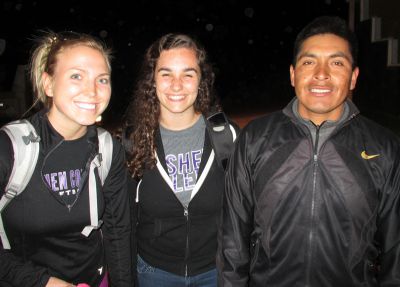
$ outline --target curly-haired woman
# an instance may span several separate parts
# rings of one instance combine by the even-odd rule
[[[133,96],[133,100],[127,111],[127,121],[131,129],[128,142],[129,150],[128,163],[132,176],[137,182],[135,193],[138,210],[136,232],[138,257],[137,270],[139,286],[211,286],[216,286],[216,272],[215,261],[217,246],[217,231],[224,187],[224,171],[215,158],[209,133],[206,127],[206,119],[209,114],[220,110],[213,88],[214,76],[211,65],[207,61],[206,53],[199,43],[189,36],[181,34],[167,34],[155,41],[146,51],[141,73]]]

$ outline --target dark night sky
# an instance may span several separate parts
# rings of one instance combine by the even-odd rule
[[[292,46],[296,33],[309,21],[319,15],[337,15],[347,19],[348,11],[348,4],[346,0],[286,0],[274,1],[275,9],[262,6],[271,5],[272,1],[214,0],[191,1],[187,0],[163,1],[140,0],[130,1],[32,1],[12,1],[2,0],[0,6],[0,38],[6,39],[6,50],[0,58],[0,65],[5,63],[9,72],[17,64],[26,64],[33,37],[38,29],[67,30],[74,30],[93,34],[102,38],[113,48],[115,58],[113,64],[113,94],[109,114],[121,115],[128,101],[143,53],[147,46],[162,34],[170,32],[183,32],[193,35],[203,43],[216,70],[216,86],[219,95],[227,109],[238,107],[245,109],[257,107],[261,110],[283,105],[292,97],[292,90],[289,84],[289,68]],[[7,82],[2,78],[3,89]]]

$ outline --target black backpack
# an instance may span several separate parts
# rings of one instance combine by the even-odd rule
[[[206,117],[206,124],[211,140],[212,145],[219,165],[221,167],[225,170],[227,165],[228,160],[234,146],[234,142],[237,136],[238,126],[233,123],[229,122],[224,112],[216,112]]]

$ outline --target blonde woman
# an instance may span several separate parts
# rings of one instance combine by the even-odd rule
[[[0,249],[0,286],[69,287],[87,284],[92,287],[113,285],[113,287],[132,286],[130,251],[130,221],[126,185],[126,174],[124,153],[118,141],[113,140],[112,163],[110,170],[103,186],[97,185],[98,220],[103,222],[102,228],[94,229],[87,238],[81,231],[90,224],[88,184],[90,160],[98,153],[98,143],[97,130],[94,124],[97,117],[103,113],[109,102],[111,94],[111,71],[109,50],[99,41],[90,35],[68,32],[58,33],[48,32],[41,37],[32,53],[31,66],[31,79],[37,101],[41,102],[45,108],[28,119],[35,129],[40,138],[40,152],[34,173],[24,192],[17,196],[1,213],[11,249]],[[2,196],[13,165],[13,150],[10,139],[4,132],[0,132],[0,192]]]

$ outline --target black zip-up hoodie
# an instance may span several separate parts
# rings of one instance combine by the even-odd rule
[[[191,200],[187,209],[185,209],[165,180],[157,167],[151,170],[146,170],[138,187],[139,210],[137,230],[136,230],[138,253],[146,262],[153,266],[172,273],[183,276],[192,276],[214,269],[217,246],[217,231],[221,208],[224,185],[224,170],[218,166],[215,157],[209,170],[205,169],[206,164],[210,159],[210,155],[212,150],[209,136],[206,131],[202,158],[197,183],[205,176],[204,180],[196,194]],[[165,159],[161,137],[159,131],[156,138],[157,144],[157,155],[159,159]],[[162,167],[161,172],[168,174],[165,160],[160,160]]]
[[[353,103],[348,101],[349,110],[348,117],[337,126],[318,150],[314,144],[318,142],[318,127],[313,141],[309,130],[293,113],[291,103],[283,110],[255,120],[241,132],[227,172],[222,228],[218,260],[219,286],[229,287],[252,286],[275,286],[284,287],[303,286],[314,287],[337,286],[355,287],[368,286],[400,286],[400,140],[393,133],[360,115]]]
[[[104,223],[101,230],[93,230],[89,237],[82,236],[81,232],[84,227],[90,224],[88,193],[88,178],[89,164],[85,164],[87,169],[82,174],[79,197],[70,212],[50,191],[41,175],[42,166],[46,164],[46,156],[62,144],[63,139],[51,126],[44,111],[37,113],[29,119],[35,128],[41,139],[39,156],[34,173],[26,189],[7,206],[2,215],[7,235],[11,245],[11,250],[0,250],[0,286],[27,287],[41,287],[45,286],[49,278],[53,276],[75,284],[86,283],[94,287],[98,286],[107,269],[113,287],[132,287],[132,268],[130,250],[130,237],[131,231],[127,189],[126,184],[125,154],[119,142],[113,139],[113,151],[111,167],[103,188],[97,175],[99,217]],[[1,131],[0,136],[0,194],[3,195],[13,164],[13,153],[11,143],[7,135]],[[91,151],[87,163],[94,157],[98,150],[98,140],[96,126],[90,126],[85,136]],[[82,156],[80,151],[76,151],[76,157]]]

